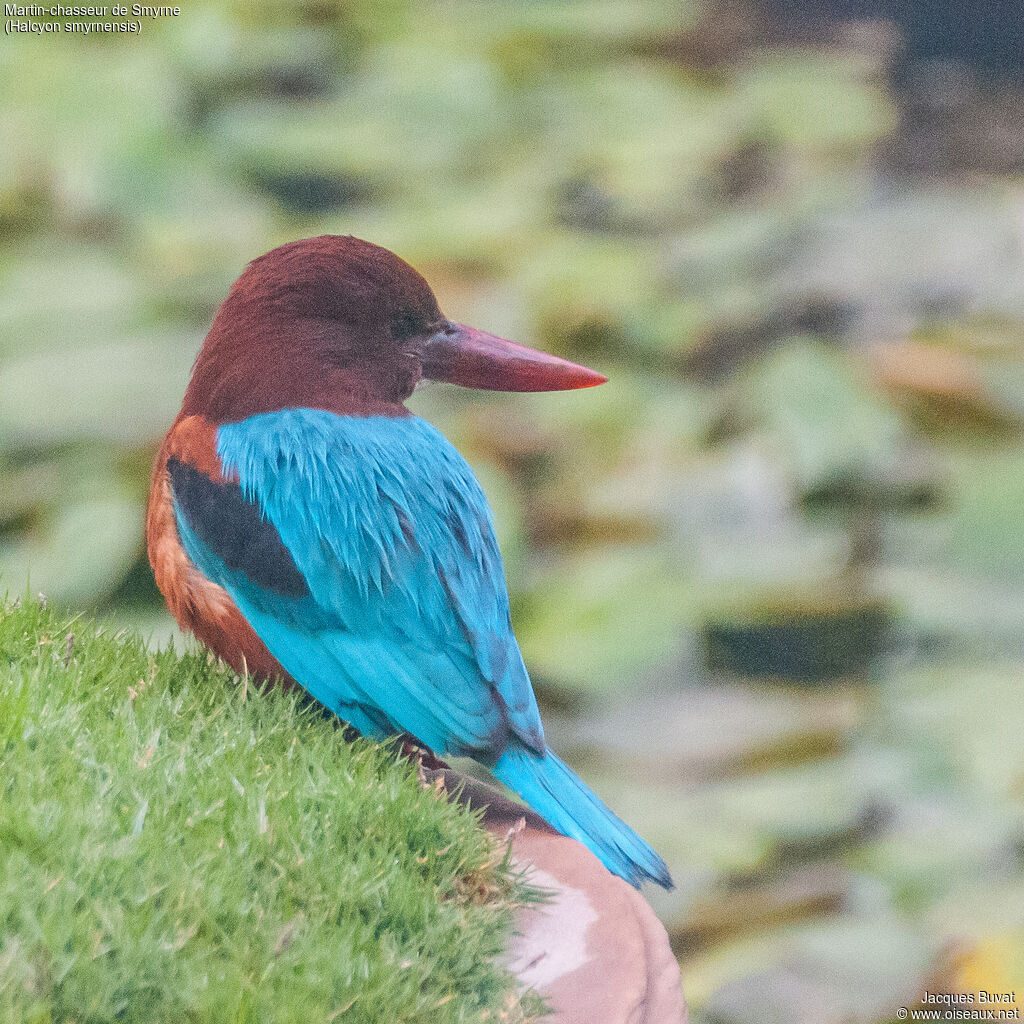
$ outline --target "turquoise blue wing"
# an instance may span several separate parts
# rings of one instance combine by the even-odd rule
[[[342,417],[319,410],[298,409],[264,414],[218,428],[217,443],[225,478],[237,477],[237,482],[172,480],[178,526],[186,552],[203,573],[226,589],[273,655],[313,696],[371,736],[407,731],[435,751],[494,762],[512,737],[534,750],[544,750],[543,732],[532,689],[511,625],[503,566],[486,500],[468,465],[440,433],[418,417]]]

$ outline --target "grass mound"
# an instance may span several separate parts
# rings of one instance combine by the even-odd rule
[[[513,906],[524,895],[472,816],[418,784],[414,772],[387,747],[345,742],[334,725],[285,692],[254,693],[204,655],[151,654],[135,637],[111,637],[89,621],[62,619],[38,604],[0,604],[0,1022],[236,1022],[423,1022],[519,1020],[523,1014],[508,974],[492,963],[507,941]]]

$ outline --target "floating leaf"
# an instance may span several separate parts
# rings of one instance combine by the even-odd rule
[[[121,580],[137,557],[142,541],[143,506],[137,498],[124,494],[112,494],[107,497],[85,498],[64,505],[34,533],[13,542],[0,544],[0,577],[4,591],[14,595],[23,594],[30,585],[32,594],[42,592],[50,599],[69,607],[94,605]]]
[[[662,666],[681,651],[684,624],[692,612],[689,589],[684,573],[656,549],[625,548],[591,552],[559,561],[529,593],[516,620],[517,630],[527,662],[536,673],[555,683],[578,688],[585,692],[598,693],[634,687],[638,678]]]
[[[114,441],[134,447],[154,443],[174,419],[200,339],[190,334],[161,334],[80,346],[61,354],[58,360],[47,351],[7,362],[0,377],[0,443],[52,444],[85,438]]]

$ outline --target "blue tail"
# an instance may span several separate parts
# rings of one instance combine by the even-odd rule
[[[514,743],[509,745],[493,769],[493,774],[518,795],[556,830],[582,843],[612,872],[637,887],[648,879],[667,889],[672,888],[672,881],[664,861],[646,842],[607,808],[599,799],[565,764],[549,751],[542,756]]]

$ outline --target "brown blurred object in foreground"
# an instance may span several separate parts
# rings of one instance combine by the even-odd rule
[[[552,1012],[543,1019],[551,1024],[686,1024],[687,1018],[678,969],[666,931],[640,893],[611,873],[582,845],[555,832],[537,815],[480,782],[461,776],[451,769],[421,769],[425,783],[433,785],[443,778],[445,790],[470,808],[483,808],[483,823],[502,843],[511,841],[513,859],[530,884],[551,894],[547,902],[522,909],[517,916],[515,934],[506,961],[524,988],[534,990],[545,999]]]

